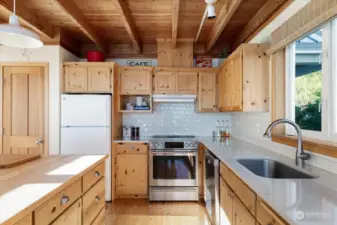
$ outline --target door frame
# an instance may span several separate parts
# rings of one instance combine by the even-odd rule
[[[0,141],[0,154],[2,154],[3,150],[3,96],[3,91],[4,87],[3,78],[3,73],[4,67],[9,66],[18,67],[22,66],[23,67],[42,67],[44,72],[44,148],[43,155],[49,155],[49,63],[45,62],[2,62],[4,63],[0,63],[0,74],[1,86],[0,97],[1,101],[0,102],[0,128],[1,128],[0,132],[1,136]]]

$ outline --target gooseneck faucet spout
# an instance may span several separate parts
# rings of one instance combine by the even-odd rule
[[[276,125],[284,123],[292,125],[295,129],[297,133],[297,146],[295,159],[296,161],[296,165],[298,165],[298,159],[300,159],[304,162],[305,160],[309,160],[311,158],[310,154],[304,152],[303,147],[302,136],[302,132],[299,126],[294,122],[290,120],[286,119],[280,119],[276,120],[269,125],[266,131],[263,136],[267,138],[270,138],[271,136],[272,130]],[[297,153],[301,152],[300,153],[300,154]]]

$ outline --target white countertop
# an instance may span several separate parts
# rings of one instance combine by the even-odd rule
[[[65,187],[78,179],[96,165],[104,161],[107,156],[105,155],[57,155],[53,156],[47,156],[37,160],[23,164],[19,166],[7,169],[0,169],[0,224],[13,224],[34,210],[39,206],[59,192]]]
[[[258,146],[233,138],[225,143],[220,143],[212,138],[207,138],[199,137],[200,141],[217,157],[241,179],[282,217],[286,221],[290,224],[303,225],[337,225],[337,175],[333,174],[312,166],[308,165],[303,169],[296,167],[294,160]],[[254,174],[236,161],[239,158],[253,158],[274,159],[304,172],[319,177],[316,179],[273,179],[260,177]]]

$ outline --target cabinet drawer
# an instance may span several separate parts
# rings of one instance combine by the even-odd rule
[[[256,194],[243,182],[227,167],[222,163],[221,162],[220,169],[221,177],[223,178],[234,191],[236,194],[250,211],[254,215],[255,215],[256,209],[256,205],[255,207],[256,201]]]
[[[100,179],[105,175],[105,163],[101,163],[101,164],[97,166],[97,167],[86,173],[83,177],[83,192],[85,192],[91,187]]]
[[[82,192],[81,185],[81,179],[79,179],[73,183],[54,196],[54,197],[38,208],[35,212],[35,225],[44,225],[48,224],[55,219],[66,209],[77,199],[78,199]]]
[[[105,223],[105,208],[103,208],[93,222],[92,225],[104,225]]]
[[[117,147],[117,154],[147,154],[148,152],[148,145],[146,144],[118,144]]]
[[[83,197],[83,225],[88,225],[92,224],[92,223],[99,213],[104,207],[105,203],[105,179],[101,179],[98,183],[93,186]]]
[[[81,199],[78,199],[75,203],[64,212],[58,219],[51,224],[53,225],[82,225],[82,203]]]
[[[29,214],[25,217],[19,221],[13,224],[16,225],[33,225],[32,217],[32,213]]]
[[[283,220],[277,215],[264,203],[259,199],[258,198],[256,205],[256,217],[260,224],[263,225],[285,225],[288,223],[283,222]]]

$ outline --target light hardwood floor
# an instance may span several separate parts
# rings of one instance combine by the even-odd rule
[[[202,203],[184,202],[161,202],[151,203],[146,199],[119,199],[111,203],[106,205],[106,225],[210,225],[206,210]]]

